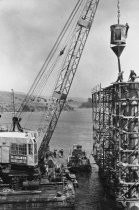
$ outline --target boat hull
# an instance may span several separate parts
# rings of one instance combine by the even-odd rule
[[[0,210],[9,208],[12,209],[23,209],[32,208],[34,207],[39,209],[43,207],[44,208],[51,209],[60,208],[58,209],[65,208],[70,208],[74,206],[75,202],[75,193],[73,183],[68,181],[68,183],[67,184],[59,183],[44,183],[41,185],[39,190],[19,190],[17,191],[9,189],[8,188],[4,190],[0,191]]]
[[[91,172],[91,168],[92,170],[91,165],[82,165],[80,166],[72,166],[70,167],[69,165],[69,170],[72,174],[73,173],[86,172],[87,173]]]

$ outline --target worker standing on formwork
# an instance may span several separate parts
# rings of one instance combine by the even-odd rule
[[[130,70],[129,80],[127,81],[132,82],[134,82],[136,78],[138,78],[137,74],[133,71],[135,70]]]
[[[123,82],[123,75],[124,71],[122,71],[118,73],[118,77],[117,78],[116,83],[119,82]]]

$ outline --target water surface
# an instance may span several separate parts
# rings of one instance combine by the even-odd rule
[[[111,200],[106,200],[104,196],[104,192],[98,176],[98,168],[93,159],[91,155],[93,142],[92,141],[92,109],[79,109],[77,110],[68,112],[64,111],[61,115],[53,136],[51,140],[50,146],[51,150],[57,149],[58,150],[62,148],[64,149],[64,153],[65,157],[67,157],[74,143],[75,144],[81,144],[86,151],[88,156],[89,156],[91,161],[92,167],[92,172],[90,175],[82,174],[78,174],[77,177],[79,183],[79,187],[76,191],[76,197],[75,210],[116,210],[115,204]],[[22,205],[18,206],[14,206],[13,208],[8,208],[9,209],[32,209],[30,210],[38,209],[49,210],[45,206],[35,207],[26,207]],[[35,129],[38,125],[38,116],[42,113],[33,113],[33,117],[31,121],[31,126]],[[9,114],[3,114],[1,120],[1,124],[9,119]],[[26,116],[27,119],[27,113]]]

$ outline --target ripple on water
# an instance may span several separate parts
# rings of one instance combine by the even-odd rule
[[[89,175],[81,173],[77,175],[77,178],[79,183],[79,187],[76,191],[76,195],[75,210],[118,210],[117,206],[116,208],[116,203],[115,203],[111,200],[105,199],[104,195],[104,191],[100,182],[98,175],[98,169],[97,165],[93,163],[92,166],[92,173]]]

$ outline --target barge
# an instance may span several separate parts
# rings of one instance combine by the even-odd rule
[[[31,207],[29,208],[36,207],[46,207],[51,209],[60,208],[71,208],[74,206],[75,198],[75,193],[74,188],[72,182],[69,182],[63,185],[63,183],[47,183],[42,185],[38,191],[37,190],[27,191],[16,191],[9,189],[5,189],[1,191],[0,192],[0,209],[8,209],[6,208],[15,209],[23,209],[23,207]]]
[[[52,168],[48,168],[48,170],[38,182],[38,180],[28,181],[24,181],[22,187],[20,186],[21,187],[17,189],[13,189],[12,190],[11,185],[5,184],[0,184],[0,209],[21,209],[29,208],[37,207],[35,208],[47,207],[48,209],[63,208],[71,208],[74,206],[75,202],[75,197],[74,182],[75,178],[74,176],[74,180],[69,180],[66,175],[66,169],[62,167],[57,170],[56,165],[52,165],[54,166]],[[51,172],[51,176],[49,176],[50,174]]]

